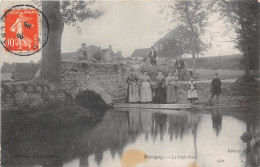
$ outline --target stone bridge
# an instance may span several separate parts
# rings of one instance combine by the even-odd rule
[[[78,94],[79,92],[86,91],[92,91],[100,95],[105,102],[110,105],[116,102],[121,102],[125,100],[126,96],[126,82],[125,84],[127,70],[127,66],[123,64],[103,64],[91,63],[77,62],[63,61],[62,66],[62,86],[74,99]]]
[[[19,109],[25,107],[34,108],[45,107],[57,104],[68,103],[71,98],[75,99],[80,92],[88,91],[92,91],[99,95],[103,99],[105,103],[111,106],[116,102],[121,102],[125,101],[126,95],[126,84],[125,82],[127,70],[127,65],[121,64],[98,64],[94,63],[82,62],[62,61],[62,81],[61,88],[58,88],[51,85],[47,85],[42,83],[38,83],[34,81],[28,81],[33,79],[34,75],[38,69],[39,69],[40,65],[33,65],[33,66],[28,63],[21,63],[17,64],[14,70],[14,75],[16,79],[14,82],[2,83],[2,97],[1,95],[2,110],[10,110]],[[26,72],[31,73],[27,75]]]

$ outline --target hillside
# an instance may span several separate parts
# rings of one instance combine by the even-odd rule
[[[196,60],[197,68],[204,69],[210,69],[214,70],[218,69],[225,70],[236,70],[243,69],[242,65],[241,64],[242,58],[243,60],[242,54],[239,54],[235,55],[225,55],[218,57],[220,56],[204,57],[200,57]],[[187,64],[189,68],[192,68],[192,58],[184,58],[184,59]]]

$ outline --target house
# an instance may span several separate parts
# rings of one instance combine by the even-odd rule
[[[143,58],[147,57],[147,59],[151,50],[151,48],[142,48],[140,49],[134,49],[136,50],[132,53],[131,57],[136,60],[140,60],[139,61],[143,60]]]

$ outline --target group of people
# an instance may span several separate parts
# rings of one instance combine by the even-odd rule
[[[140,102],[144,103],[148,103],[152,102],[161,104],[166,103],[176,103],[180,101],[179,90],[179,85],[180,87],[178,73],[174,73],[169,72],[167,77],[164,76],[160,70],[158,73],[158,75],[155,80],[155,88],[152,92],[151,83],[151,79],[148,75],[147,71],[144,71],[140,79],[134,74],[134,70],[132,68],[129,75],[126,80],[128,85],[127,92],[127,102],[133,103]],[[187,93],[187,99],[193,104],[198,99],[197,88],[197,84],[192,75],[189,82],[189,89]],[[219,95],[221,92],[221,82],[216,72],[213,79],[211,83],[212,86],[211,91],[212,95],[210,100],[213,101],[214,96],[216,96],[216,100],[218,103]],[[153,96],[154,93],[154,98]]]
[[[86,43],[82,43],[81,46],[81,48],[77,50],[77,51],[74,56],[75,61],[76,60],[81,60],[79,61],[83,60],[95,63],[102,63],[102,56],[100,52],[97,52],[92,55],[92,57],[89,56],[87,52],[87,48]]]
[[[178,91],[179,84],[177,74],[175,74],[169,73],[167,77],[165,77],[160,71],[158,74],[155,81],[155,85],[154,98],[153,95],[151,85],[151,78],[148,76],[147,71],[144,71],[143,76],[142,75],[139,81],[137,77],[134,73],[134,71],[135,70],[131,69],[126,81],[128,85],[128,96],[127,101],[130,102],[139,102],[148,103],[154,101],[152,102],[159,103],[175,103],[179,101],[180,100],[179,95],[179,89]]]

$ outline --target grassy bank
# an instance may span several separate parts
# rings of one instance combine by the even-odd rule
[[[244,83],[237,82],[233,83],[222,83],[222,92],[219,98],[219,105],[227,106],[232,105],[236,105],[247,106],[251,108],[253,109],[251,110],[258,110],[259,104],[259,96],[260,92],[259,87],[259,82],[255,81],[252,82]],[[209,101],[211,97],[211,84],[209,81],[208,83],[204,82],[206,83],[201,83],[197,84],[197,91],[199,98],[197,102],[195,103],[200,104],[206,106],[210,106]],[[181,101],[178,103],[184,104],[189,102],[187,99],[187,93],[189,88],[189,84],[181,84],[180,89],[179,87]]]
[[[219,73],[220,80],[221,79],[237,79],[243,76],[244,75],[244,71],[242,70],[215,70],[201,69],[197,69],[197,71],[199,74],[199,80],[208,80],[213,78],[214,73]]]

